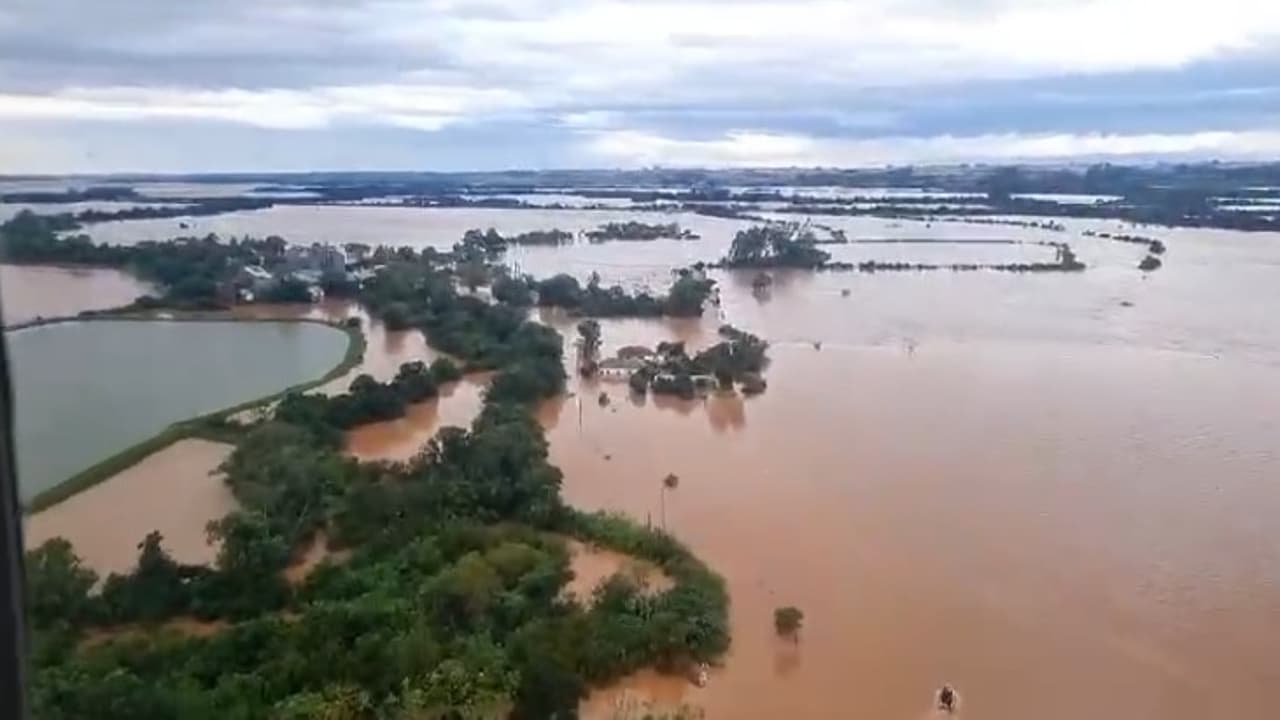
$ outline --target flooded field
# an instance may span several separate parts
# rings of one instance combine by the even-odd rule
[[[57,536],[68,539],[86,564],[104,579],[110,573],[129,573],[137,562],[138,544],[152,530],[162,532],[165,550],[179,563],[206,564],[214,562],[218,549],[207,542],[205,525],[235,509],[236,501],[216,470],[233,449],[231,445],[189,438],[169,446],[107,480],[56,505],[25,518],[25,544],[29,549]]]
[[[548,403],[540,412],[571,503],[621,511],[656,523],[663,510],[670,528],[727,576],[733,601],[734,650],[705,688],[647,673],[593,697],[582,707],[587,717],[608,717],[618,704],[651,699],[664,708],[690,702],[715,718],[838,717],[920,718],[928,715],[932,693],[944,680],[960,687],[968,717],[1023,719],[1096,717],[1265,718],[1280,663],[1280,539],[1271,522],[1280,504],[1268,481],[1280,467],[1280,417],[1268,399],[1280,393],[1280,337],[1264,308],[1280,299],[1269,270],[1280,257],[1278,238],[1217,231],[1122,229],[1159,236],[1171,246],[1164,269],[1147,275],[1135,269],[1143,248],[1079,235],[1084,229],[1119,231],[1116,222],[1068,221],[1063,232],[961,223],[911,224],[864,218],[832,218],[861,236],[1069,240],[1091,268],[1083,274],[1022,276],[994,273],[820,274],[779,272],[769,293],[752,292],[752,273],[718,273],[723,304],[701,321],[604,321],[604,351],[672,339],[709,345],[720,322],[732,322],[774,342],[768,392],[757,398],[717,395],[693,402],[630,398],[624,384],[571,381],[572,396]],[[370,426],[348,436],[349,450],[363,458],[406,459],[443,424],[464,424],[478,406],[481,388],[464,384],[451,396],[415,409],[404,420]],[[524,250],[522,267],[565,268],[625,282],[667,277],[659,242]],[[771,612],[782,604],[802,607],[807,620],[798,645],[774,637]],[[731,235],[727,226],[688,246],[709,257],[722,252]],[[537,317],[572,337],[572,321],[553,313]],[[660,480],[673,471],[682,483],[663,500]],[[606,408],[594,402],[601,390],[612,397]]]
[[[101,268],[70,268],[0,264],[0,299],[2,303],[3,325],[12,325],[38,319],[74,315],[85,310],[104,309],[128,304],[151,289],[148,285],[121,271]]]
[[[720,236],[726,244],[735,230],[747,224],[688,213],[659,213],[619,210],[585,210],[380,207],[361,205],[339,205],[317,206],[283,205],[260,210],[243,211],[210,216],[119,221],[94,224],[86,230],[95,241],[116,244],[132,244],[147,240],[161,240],[180,235],[202,236],[212,232],[223,237],[248,235],[258,237],[277,235],[295,243],[341,243],[356,242],[448,250],[468,229],[492,227],[504,234],[556,228],[574,232],[593,229],[606,222],[676,222],[701,234]],[[625,243],[652,247],[657,243]],[[668,254],[663,262],[669,264],[673,258]]]
[[[590,602],[594,591],[602,582],[616,575],[622,575],[647,591],[657,593],[671,588],[673,584],[657,565],[611,550],[590,546],[570,539],[567,544],[571,555],[571,566],[574,576],[566,588],[567,593],[582,602]]]
[[[1273,482],[1280,474],[1280,327],[1273,315],[1280,302],[1280,235],[1134,228],[1107,221],[1062,220],[1062,232],[1003,225],[814,217],[857,238],[1002,239],[1017,245],[891,245],[857,244],[832,250],[889,259],[1003,262],[1041,258],[1041,241],[1069,242],[1090,269],[1079,274],[775,272],[768,292],[753,292],[754,273],[716,272],[723,302],[700,321],[602,321],[606,355],[624,345],[680,339],[696,346],[713,343],[719,323],[732,323],[772,341],[769,389],[763,396],[715,395],[694,402],[630,398],[625,384],[570,381],[572,394],[539,410],[569,502],[662,522],[726,577],[732,598],[733,648],[706,688],[646,673],[585,703],[587,717],[608,717],[620,697],[650,697],[668,706],[691,702],[713,718],[923,718],[943,681],[960,689],[966,717],[1002,720],[1088,717],[1251,720],[1274,717],[1273,691],[1280,679],[1280,499]],[[280,234],[294,241],[355,240],[448,247],[469,227],[581,229],[630,215],[611,211],[447,211],[376,208],[280,208],[201,220],[200,232]],[[637,219],[682,223],[704,239],[518,249],[509,260],[532,275],[600,273],[607,281],[664,287],[674,266],[721,257],[741,222],[648,214]],[[348,437],[348,450],[362,458],[407,458],[443,424],[466,424],[478,406],[484,379],[469,379],[399,421],[362,428]],[[435,357],[415,333],[392,333],[366,322],[370,340],[362,369],[385,380],[402,361]],[[1138,271],[1144,247],[1083,236],[1086,229],[1160,237],[1169,247],[1162,270]],[[771,613],[783,604],[801,607],[806,621],[798,644],[775,638]],[[548,313],[537,316],[572,337],[572,321]],[[346,318],[351,308],[332,303],[307,312]],[[144,238],[121,222],[111,229],[123,243]],[[680,487],[663,495],[661,479],[678,474]]]
[[[1280,391],[1272,369],[1178,354],[1064,346],[968,345],[940,342],[917,348],[789,345],[775,347],[768,393],[751,400],[725,396],[659,407],[618,402],[603,410],[590,401],[564,408],[550,429],[553,459],[566,473],[566,495],[577,504],[656,518],[662,510],[660,479],[674,471],[682,483],[665,498],[666,523],[728,578],[733,604],[734,647],[724,669],[697,698],[713,717],[919,717],[941,681],[959,684],[971,716],[1004,718],[1147,717],[1266,717],[1279,656],[1271,640],[1280,628],[1280,546],[1268,526],[1280,503],[1268,481],[1276,469],[1277,420],[1270,403],[1253,393]],[[783,604],[801,606],[807,619],[797,654],[773,636],[772,611]],[[1062,683],[1091,690],[1040,706]]]

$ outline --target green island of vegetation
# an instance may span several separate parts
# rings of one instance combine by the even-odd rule
[[[648,666],[680,673],[717,660],[728,649],[728,597],[722,580],[670,535],[615,515],[580,513],[560,498],[561,472],[548,461],[546,438],[531,411],[538,402],[564,392],[563,340],[555,330],[528,320],[525,306],[483,300],[458,290],[467,256],[403,250],[385,256],[385,267],[352,293],[377,316],[423,330],[432,346],[457,358],[463,368],[495,370],[480,413],[469,429],[444,428],[409,463],[361,463],[341,453],[343,430],[403,414],[406,404],[433,396],[440,384],[456,380],[462,370],[451,362],[409,363],[389,383],[358,376],[346,393],[331,397],[288,393],[267,418],[243,426],[219,417],[218,428],[237,447],[222,468],[240,508],[207,527],[220,546],[214,567],[180,565],[167,554],[158,532],[141,538],[137,568],[99,581],[63,540],[53,540],[27,554],[30,619],[34,627],[32,698],[35,716],[45,719],[397,718],[572,717],[587,690]],[[622,574],[604,581],[585,602],[565,593],[571,572],[567,537],[603,546],[656,563],[674,584],[661,592],[643,588]],[[298,583],[286,581],[284,568],[321,538],[345,560],[325,562]],[[208,277],[221,280],[235,254],[257,247],[257,240],[219,253],[197,240],[176,255],[209,259]],[[54,239],[45,252],[52,257],[74,248],[91,262],[103,262],[114,249]],[[156,259],[129,250],[125,264]]]
[[[620,349],[616,357],[601,360],[599,356],[602,328],[594,318],[578,323],[578,370],[584,376],[589,377],[604,373],[616,373],[626,377],[632,392],[640,396],[651,390],[656,394],[675,395],[684,399],[692,399],[699,391],[713,389],[732,392],[737,382],[745,394],[757,394],[764,391],[767,385],[761,373],[768,364],[767,350],[768,344],[757,336],[729,325],[719,327],[720,342],[690,356],[683,342],[661,342],[654,351],[642,346],[628,346]],[[602,394],[601,403],[607,402],[607,394]]]
[[[856,263],[831,260],[830,253],[820,248],[820,244],[846,244],[847,240],[842,237],[824,243],[817,240],[810,228],[796,223],[774,223],[753,226],[737,233],[726,256],[713,266],[728,269],[797,269],[874,272],[881,271],[918,271],[949,270],[958,272],[985,270],[1011,272],[1078,272],[1086,268],[1067,243],[1046,241],[1041,243],[1054,248],[1057,256],[1054,262],[1018,263],[957,263],[943,264],[869,260]]]
[[[628,372],[628,384],[634,393],[643,394],[649,391],[691,399],[701,390],[716,388],[730,392],[738,382],[745,394],[757,394],[767,389],[762,373],[768,363],[767,342],[752,334],[725,324],[718,331],[723,340],[690,356],[683,342],[660,342],[654,353],[641,352],[596,364],[591,348],[598,347],[598,330],[585,323],[579,327],[584,353],[583,372],[591,373],[601,366]]]
[[[589,241],[595,243],[607,242],[612,240],[633,241],[649,241],[661,239],[690,240],[700,239],[699,235],[688,229],[682,229],[678,223],[650,224],[634,221],[612,222],[601,225],[597,229],[585,232]]]

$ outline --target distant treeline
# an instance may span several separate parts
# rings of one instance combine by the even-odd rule
[[[1162,254],[1167,250],[1165,245],[1161,240],[1143,236],[1123,234],[1114,234],[1106,232],[1100,232],[1089,230],[1085,230],[1082,234],[1088,237],[1096,237],[1126,243],[1144,245],[1148,247],[1149,252],[1156,255]]]
[[[830,260],[831,254],[821,249],[811,230],[794,223],[770,223],[739,231],[735,236],[728,253],[715,267],[735,269],[777,269],[788,268],[822,270],[856,270],[864,272],[949,270],[958,271],[986,270],[1012,272],[1071,272],[1085,270],[1085,266],[1066,243],[1043,241],[1035,243],[1055,248],[1057,256],[1055,262],[1019,263],[961,263],[943,264],[878,261],[873,260],[856,263]],[[881,239],[872,243],[921,242],[917,240]]]
[[[272,204],[307,204],[362,201],[397,196],[397,203],[441,207],[531,207],[525,202],[501,195],[559,192],[601,199],[628,199],[646,209],[677,209],[717,216],[746,209],[761,202],[782,202],[784,212],[924,216],[938,213],[930,206],[944,205],[948,215],[1012,214],[1119,219],[1138,223],[1251,230],[1276,230],[1280,225],[1274,213],[1222,211],[1218,197],[1260,202],[1280,195],[1280,163],[1236,164],[1206,163],[1127,166],[1105,163],[1082,167],[1005,166],[919,167],[907,166],[881,169],[676,169],[516,172],[239,174],[164,178],[192,183],[258,182],[268,189],[281,185],[316,196],[307,198],[273,198]],[[174,201],[141,195],[132,188],[112,185],[61,193],[39,192],[8,193],[0,198],[4,202],[71,202],[89,200]],[[1120,198],[1092,204],[1061,203],[1024,196],[1032,194],[1071,194]],[[859,194],[857,190],[888,187],[921,190],[921,197]],[[836,199],[803,190],[809,187],[848,188],[850,196]],[[149,178],[135,177],[118,181],[141,185]],[[784,194],[777,187],[796,188],[797,192]],[[950,195],[944,198],[924,196],[930,193]]]
[[[649,224],[633,221],[625,222],[612,222],[599,226],[597,229],[585,232],[587,237],[592,243],[598,243],[614,240],[637,241],[648,241],[660,239],[693,240],[700,239],[699,235],[687,229],[682,229],[678,223],[658,224]]]

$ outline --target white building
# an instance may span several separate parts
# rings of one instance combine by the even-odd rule
[[[235,285],[249,290],[256,294],[260,294],[274,287],[277,282],[276,278],[268,271],[260,266],[254,265],[249,265],[241,268],[235,278]]]

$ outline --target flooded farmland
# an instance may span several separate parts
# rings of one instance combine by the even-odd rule
[[[991,262],[1039,257],[1038,241],[1069,242],[1089,268],[1080,274],[777,272],[767,293],[753,290],[753,273],[716,272],[722,302],[701,321],[602,321],[606,355],[625,345],[681,339],[694,346],[713,343],[718,325],[729,322],[772,342],[768,392],[756,398],[716,395],[690,402],[631,398],[625,384],[570,380],[573,396],[550,402],[539,412],[571,504],[620,511],[667,526],[726,577],[732,599],[733,649],[705,688],[645,674],[612,691],[657,694],[664,703],[691,702],[713,718],[841,717],[918,718],[928,715],[932,692],[945,680],[961,689],[967,717],[1019,720],[1030,717],[1270,718],[1280,670],[1280,497],[1273,484],[1280,471],[1280,328],[1272,311],[1280,302],[1280,237],[1222,231],[1138,229],[1169,244],[1164,269],[1143,274],[1141,248],[1082,235],[1083,230],[1121,227],[1113,222],[1064,220],[1062,231],[973,224],[814,217],[859,238],[1008,239],[1026,244],[961,248]],[[504,211],[338,208],[290,217],[241,223],[234,214],[203,219],[200,232],[280,234],[295,242],[372,239],[446,248],[467,228],[581,230],[616,218],[611,211]],[[509,259],[536,277],[562,271],[662,289],[676,266],[720,257],[741,222],[651,215],[688,224],[703,240],[591,244],[514,250]],[[443,424],[466,424],[478,403],[483,381],[468,381],[399,421],[362,428],[348,437],[348,449],[359,457],[404,459]],[[383,378],[405,359],[432,357],[420,340],[370,328],[366,367]],[[914,261],[951,258],[947,246],[852,244],[836,251]],[[806,621],[798,645],[777,640],[771,623],[775,607],[802,607]],[[601,692],[584,709],[606,714],[611,695]],[[670,472],[680,476],[679,488],[664,495],[660,482]],[[572,338],[571,320],[539,315]]]

